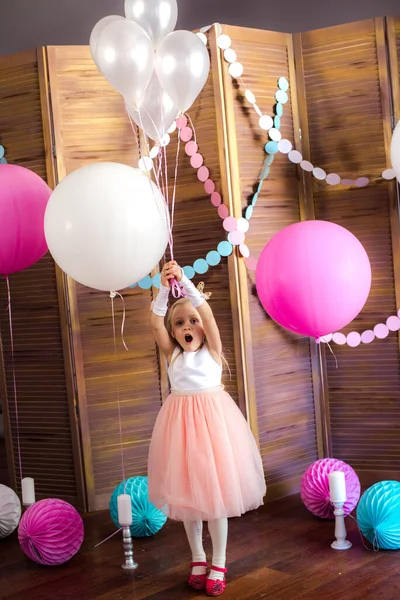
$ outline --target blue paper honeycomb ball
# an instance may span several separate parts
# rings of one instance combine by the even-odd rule
[[[111,497],[109,506],[111,517],[115,525],[119,528],[117,497],[125,493],[131,496],[132,510],[132,524],[130,528],[133,537],[144,537],[151,536],[158,532],[163,526],[167,519],[166,515],[154,506],[148,499],[148,478],[144,476],[139,476],[126,479],[126,488],[124,492],[124,482],[121,482],[115,489]]]
[[[365,491],[361,498],[357,508],[357,521],[362,534],[372,543],[375,548],[391,550],[396,550],[400,549],[400,481],[381,481],[375,484]]]

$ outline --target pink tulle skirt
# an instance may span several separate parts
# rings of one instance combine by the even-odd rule
[[[150,446],[148,470],[149,494],[150,501],[174,520],[210,520],[238,516],[263,504],[266,488],[261,457],[253,435],[243,415],[231,397],[221,387],[216,389],[190,393],[174,393],[169,396],[159,412],[154,429]]]

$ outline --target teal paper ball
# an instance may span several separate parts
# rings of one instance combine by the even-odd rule
[[[396,481],[383,481],[373,485],[365,491],[360,500],[357,509],[357,522],[362,533],[371,543],[375,548],[391,550],[400,549],[400,482]]]
[[[167,519],[166,515],[154,506],[148,499],[148,478],[143,476],[127,478],[126,483],[126,488],[124,492],[124,483],[122,482],[116,487],[111,497],[109,506],[111,517],[115,525],[119,528],[117,497],[125,493],[131,496],[132,512],[132,524],[130,528],[133,537],[144,537],[151,536],[158,532],[163,526]]]

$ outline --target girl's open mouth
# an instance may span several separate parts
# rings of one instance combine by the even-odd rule
[[[189,334],[186,334],[185,337],[185,342],[189,344],[193,341],[193,337]]]

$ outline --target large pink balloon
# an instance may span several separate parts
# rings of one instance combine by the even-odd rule
[[[281,326],[296,333],[317,338],[339,330],[353,320],[362,309],[368,297],[371,284],[371,267],[367,253],[357,238],[345,228],[329,222],[315,220],[297,223],[287,227],[274,236],[264,248],[258,261],[256,272],[256,284],[259,297],[267,313]]]
[[[51,188],[37,175],[28,169],[14,165],[6,164],[0,164],[0,274],[7,275],[20,271],[29,267],[42,258],[47,251],[47,246],[44,234],[44,216],[46,207],[51,194]]]

